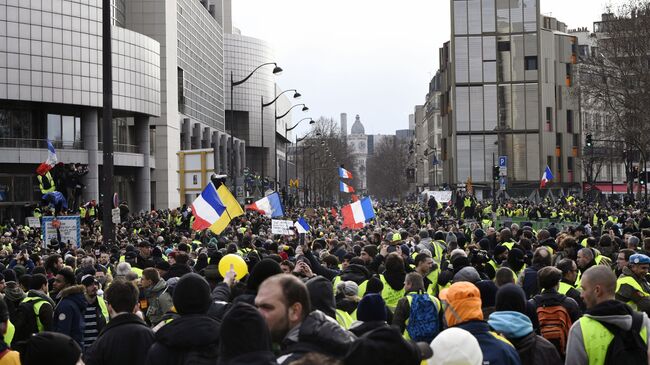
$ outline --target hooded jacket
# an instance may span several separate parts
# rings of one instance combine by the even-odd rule
[[[315,310],[308,315],[299,325],[290,330],[281,343],[281,353],[277,360],[277,364],[284,365],[290,363],[301,358],[308,353],[315,352],[339,358],[344,355],[356,338],[352,333],[345,330],[337,324],[335,320],[329,317],[319,310]]]
[[[4,292],[5,296],[5,301],[7,305],[10,317],[13,321],[18,307],[26,295],[19,285],[14,281],[8,281]]]
[[[218,322],[206,315],[183,315],[173,320],[158,330],[155,335],[155,343],[150,347],[145,365],[176,365],[191,364],[195,365],[208,364],[214,365],[217,361],[219,353],[219,336],[220,326]]]
[[[148,302],[148,306],[146,315],[150,323],[154,326],[158,324],[162,319],[163,315],[169,311],[173,306],[171,294],[167,292],[167,283],[161,278],[154,286],[145,290],[145,296]]]
[[[539,365],[561,365],[562,361],[559,354],[553,344],[544,338],[535,334],[530,319],[525,315],[521,313],[512,311],[493,312],[488,321],[489,326],[504,336],[515,346],[520,357],[522,364]]]
[[[271,339],[268,327],[264,319],[256,308],[245,303],[237,303],[227,312],[223,319],[221,327],[220,354],[219,365],[276,365],[275,357],[271,349]]]
[[[317,276],[305,282],[309,293],[312,310],[319,310],[331,318],[336,319],[336,305],[331,282],[321,276]]]
[[[58,295],[59,301],[54,310],[52,330],[56,332],[62,333],[67,335],[74,339],[83,348],[83,332],[85,324],[84,319],[84,313],[87,303],[84,294],[86,288],[82,285],[75,285],[63,289]]]
[[[340,275],[342,281],[352,281],[359,285],[365,281],[370,279],[371,275],[368,269],[361,265],[355,264],[351,264],[344,269]]]
[[[112,318],[100,333],[99,337],[86,352],[83,358],[85,365],[139,365],[145,362],[148,350],[154,341],[154,334],[138,316],[132,313],[124,313]]]
[[[614,325],[624,330],[630,330],[632,326],[632,309],[624,303],[614,300],[610,300],[596,305],[585,313],[583,317],[587,317],[603,323]],[[569,332],[566,350],[566,354],[565,365],[586,365],[590,363],[584,345],[584,335],[581,324],[582,318],[574,323]],[[650,321],[645,313],[643,313],[643,325],[650,334]],[[650,346],[648,348],[650,352]]]

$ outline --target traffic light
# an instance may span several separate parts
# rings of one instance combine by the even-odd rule
[[[590,134],[586,134],[586,146],[588,147],[592,147],[593,143],[592,136],[592,134],[588,133]]]
[[[641,185],[645,185],[646,183],[647,176],[647,172],[645,171],[640,173],[639,174],[639,184]]]
[[[500,171],[499,166],[493,166],[493,179],[494,181],[498,181],[499,179],[499,173]]]

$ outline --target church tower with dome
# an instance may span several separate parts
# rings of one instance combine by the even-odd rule
[[[365,129],[360,120],[360,116],[356,114],[355,121],[351,128],[351,132],[347,137],[347,142],[352,160],[355,165],[350,167],[354,177],[352,184],[356,191],[361,192],[365,192],[367,188],[366,167],[368,152],[368,137],[365,133]]]

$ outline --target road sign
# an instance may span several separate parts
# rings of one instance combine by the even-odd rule
[[[499,156],[499,167],[502,168],[507,168],[507,156]]]
[[[507,177],[503,176],[502,175],[499,179],[500,190],[506,190],[507,182]]]

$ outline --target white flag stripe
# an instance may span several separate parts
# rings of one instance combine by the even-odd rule
[[[351,208],[355,222],[359,223],[361,222],[365,222],[365,218],[363,210],[360,201],[358,201],[351,204]]]
[[[220,217],[220,216],[212,206],[199,195],[193,203],[194,208],[193,210],[195,215],[210,223],[216,222]]]

